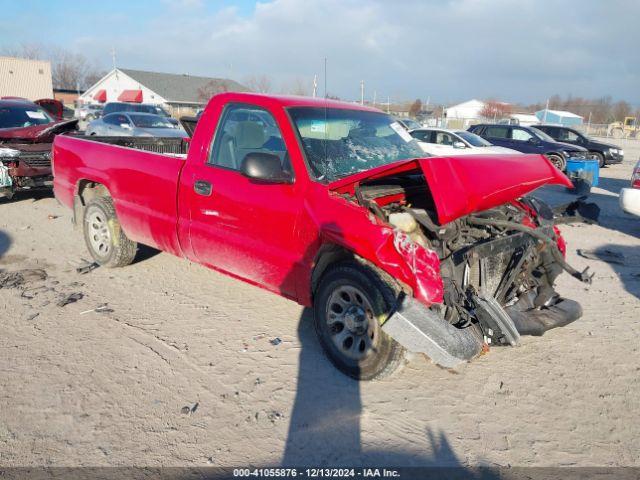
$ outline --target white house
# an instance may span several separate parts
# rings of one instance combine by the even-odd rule
[[[224,91],[248,91],[246,87],[232,80],[217,78],[202,77],[183,74],[174,74],[142,71],[129,69],[116,68],[110,72],[84,92],[79,98],[80,103],[101,103],[119,101],[154,104],[166,106],[175,113],[182,113],[183,109],[190,110],[199,107],[206,103],[212,94]]]
[[[474,99],[449,107],[445,109],[445,115],[447,119],[480,119],[481,117],[480,113],[485,106],[484,102]]]

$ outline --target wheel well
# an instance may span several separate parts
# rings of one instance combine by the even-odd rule
[[[345,248],[335,244],[323,244],[317,254],[314,261],[314,267],[311,276],[311,296],[313,297],[323,275],[327,268],[335,264],[344,261],[354,259],[354,254]]]
[[[339,245],[333,244],[323,244],[319,250],[315,258],[313,270],[311,276],[311,298],[313,298],[322,278],[324,274],[331,266],[348,261],[353,261],[369,267],[383,280],[394,287],[397,292],[402,291],[408,294],[412,294],[411,288],[393,277],[370,261],[355,254],[351,251]]]
[[[73,213],[73,223],[78,226],[78,220],[82,220],[84,208],[90,200],[97,197],[110,197],[111,195],[105,186],[97,182],[85,179],[81,179],[78,183],[77,193],[74,198]]]
[[[84,207],[92,199],[96,197],[104,196],[109,197],[111,196],[109,192],[105,186],[97,182],[89,180],[83,179],[78,182],[78,192],[77,194],[81,200]]]

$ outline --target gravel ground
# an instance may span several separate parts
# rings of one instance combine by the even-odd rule
[[[359,384],[339,374],[323,356],[312,330],[309,313],[294,303],[167,254],[145,251],[136,264],[118,271],[99,268],[82,275],[74,269],[82,258],[88,258],[81,234],[70,227],[70,214],[51,197],[22,197],[0,204],[0,328],[0,466],[100,466],[129,465],[168,466],[239,466],[290,463],[310,465],[397,465],[640,466],[640,321],[640,221],[619,211],[616,192],[627,185],[640,148],[630,141],[625,144],[627,162],[602,170],[601,188],[595,188],[590,197],[602,207],[602,225],[562,227],[569,245],[568,260],[579,269],[589,266],[596,274],[593,285],[588,287],[563,274],[558,291],[583,303],[584,317],[568,327],[549,332],[543,338],[525,338],[521,347],[496,349],[453,373],[437,368],[420,356],[388,380]],[[622,264],[580,258],[575,249],[590,249],[605,259],[608,250],[624,255]],[[542,195],[556,202],[570,196],[560,189],[546,188]],[[29,268],[21,277],[7,275]]]

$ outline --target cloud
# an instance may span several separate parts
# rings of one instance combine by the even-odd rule
[[[310,83],[314,75],[322,75],[324,57],[328,58],[328,90],[344,98],[359,98],[360,81],[364,79],[368,97],[376,90],[379,98],[430,98],[444,102],[479,97],[495,97],[510,101],[539,101],[555,93],[594,96],[608,95],[639,102],[640,65],[636,60],[640,36],[636,23],[640,15],[640,3],[632,0],[557,2],[545,0],[406,0],[395,2],[372,0],[275,0],[248,6],[187,0],[165,2],[164,8],[148,9],[147,16],[130,18],[114,27],[107,22],[101,27],[112,35],[84,33],[75,42],[76,48],[86,52],[108,52],[114,46],[118,54],[118,63],[124,67],[216,76],[230,76],[240,80],[249,75],[267,74],[277,83],[303,77]]]

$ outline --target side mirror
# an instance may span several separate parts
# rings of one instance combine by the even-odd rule
[[[528,143],[535,144],[539,143],[539,140],[534,135],[527,140]]]
[[[240,170],[243,175],[249,178],[267,183],[292,183],[292,177],[290,173],[283,169],[282,162],[278,156],[273,154],[260,152],[254,152],[246,155],[242,161]]]
[[[120,127],[127,130],[132,130],[131,124],[130,126],[128,123],[123,123],[119,125],[121,126]]]
[[[457,141],[453,143],[453,147],[458,149],[462,149],[467,147],[466,146],[463,142],[459,141]]]

